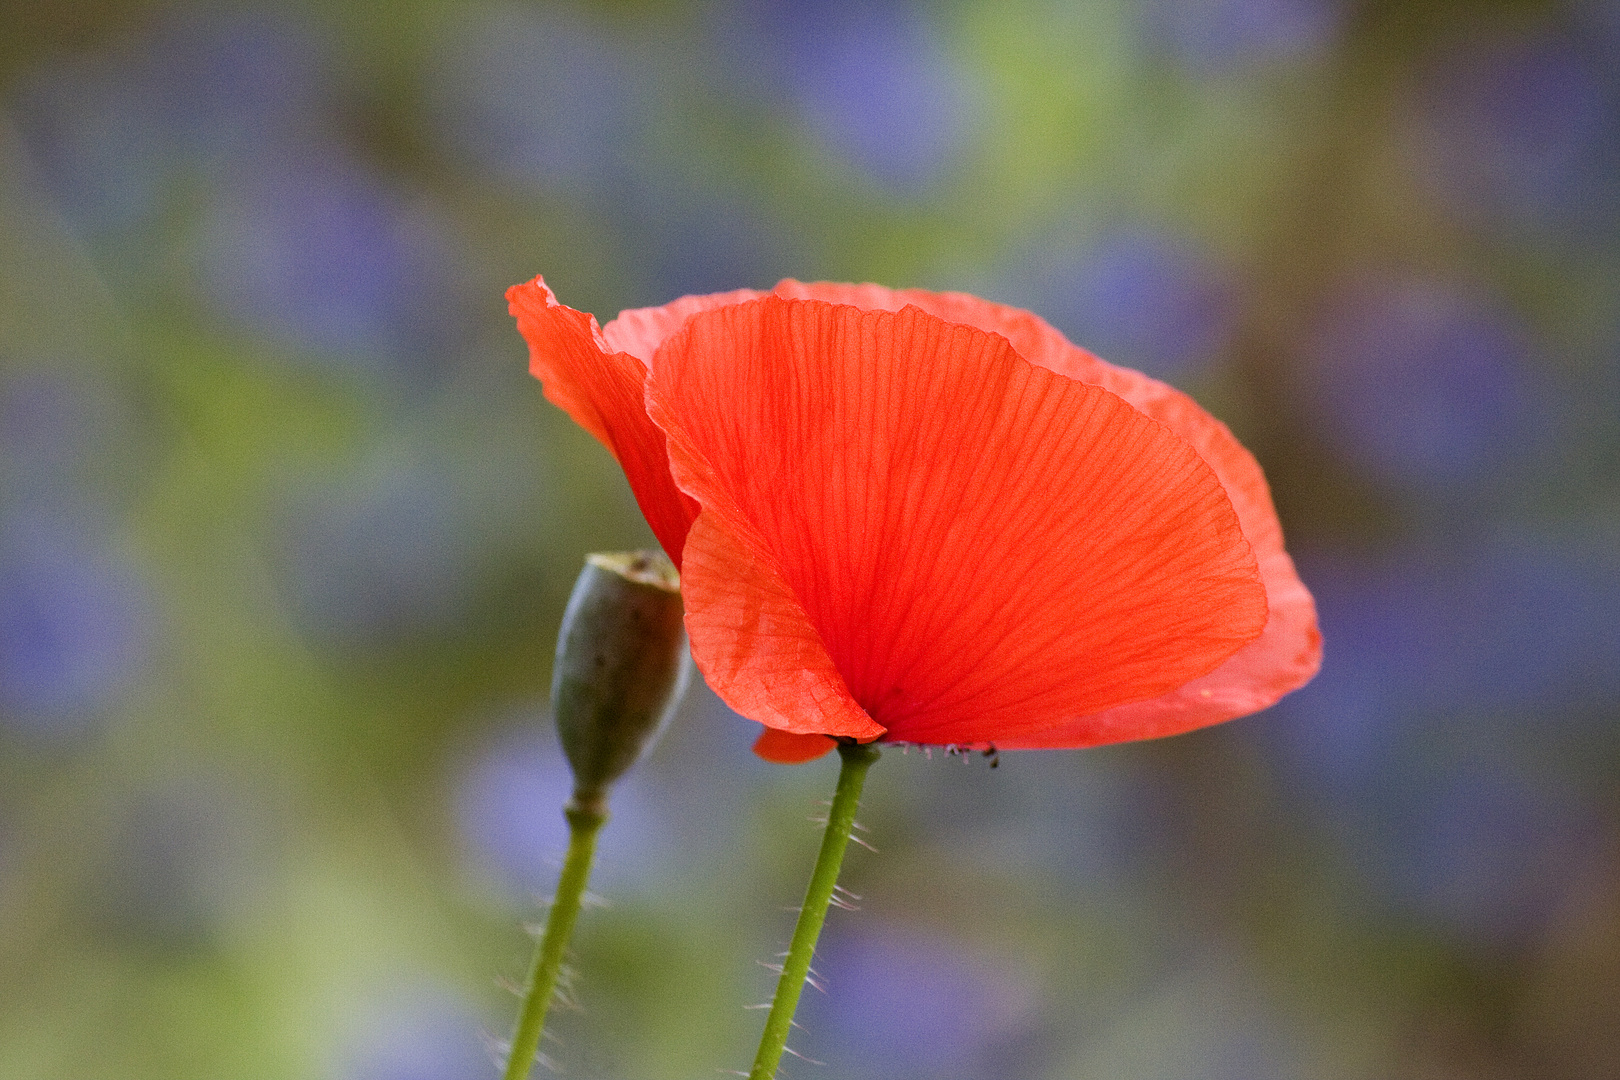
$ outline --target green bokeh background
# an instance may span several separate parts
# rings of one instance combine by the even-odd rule
[[[972,762],[891,751],[871,774],[863,819],[877,853],[854,851],[844,878],[864,910],[833,913],[825,945],[828,997],[807,1002],[799,1076],[1100,1080],[1620,1077],[1620,667],[1619,306],[1620,17],[1605,3],[717,3],[164,5],[103,0],[0,9],[0,681],[0,851],[0,1078],[7,1080],[443,1080],[496,1075],[479,1037],[505,1034],[548,872],[562,845],[560,766],[544,707],[555,628],[584,553],[652,542],[611,457],[541,398],[501,299],[506,286],[543,271],[564,302],[602,317],[692,291],[768,286],[782,276],[965,290],[1035,307],[1081,340],[1089,319],[1218,414],[1257,452],[1324,615],[1330,684],[1298,707],[1160,743]],[[663,744],[623,785],[575,952],[577,1010],[557,1012],[546,1054],[569,1077],[694,1078],[745,1066],[791,920],[836,764],[773,768],[748,755],[755,728],[696,686]],[[1451,283],[1521,329],[1522,357],[1442,368],[1445,408],[1393,421],[1397,436],[1456,423],[1463,450],[1437,464],[1377,434],[1389,402],[1337,380],[1320,313],[1367,284],[1414,278]],[[1124,228],[1220,268],[1214,336],[1162,354],[1086,305],[1084,261]],[[1522,45],[1554,56],[1476,111],[1446,112],[1447,87]],[[1150,324],[1173,293],[1126,310]],[[1324,409],[1372,418],[1345,434]]]

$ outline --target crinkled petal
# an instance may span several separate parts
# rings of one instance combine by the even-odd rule
[[[711,686],[739,712],[784,731],[932,743],[1003,743],[1077,717],[1158,696],[1211,671],[1262,631],[1267,601],[1253,555],[1218,477],[1188,443],[1114,394],[1028,363],[1002,337],[909,308],[894,313],[773,296],[696,315],[658,350],[648,383],[649,413],[666,432],[676,481],[703,506],[688,538],[683,576],[693,653]]]
[[[508,305],[530,350],[531,372],[540,379],[546,396],[614,453],[654,534],[677,567],[681,565],[685,537],[699,507],[675,486],[669,470],[664,434],[647,416],[645,402],[646,364],[630,352],[611,348],[593,316],[561,305],[540,277],[507,290]]]
[[[718,307],[741,303],[763,296],[758,290],[742,289],[724,293],[684,296],[664,306],[624,310],[601,330],[609,348],[629,353],[647,364],[651,363],[658,347],[683,326],[692,315]]]
[[[1071,747],[1174,734],[1256,712],[1309,681],[1321,665],[1321,642],[1313,600],[1289,558],[1267,484],[1258,463],[1222,423],[1181,392],[1132,369],[1115,366],[1070,343],[1060,332],[1032,313],[965,294],[886,289],[880,286],[783,281],[775,290],[778,294],[894,311],[913,304],[943,319],[1002,334],[1028,361],[1111,391],[1185,438],[1212,468],[1223,483],[1256,558],[1270,608],[1264,631],[1213,671],[1157,697],[1073,719],[1042,732],[997,743],[1003,747]]]

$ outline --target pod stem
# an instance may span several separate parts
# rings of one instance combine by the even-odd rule
[[[842,763],[824,836],[776,989],[749,1080],[774,1080],[805,980],[809,974],[815,948],[831,900],[854,823],[866,772],[881,754],[874,744],[840,743],[838,748]]]
[[[570,841],[562,872],[541,939],[537,945],[504,1074],[505,1080],[524,1080],[529,1076],[543,1033],[547,1013],[554,996],[564,954],[581,909],[592,862],[596,837],[608,814],[603,796],[581,797],[577,792],[564,811],[570,827]]]

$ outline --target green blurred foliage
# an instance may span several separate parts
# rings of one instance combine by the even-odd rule
[[[500,298],[506,286],[543,271],[565,303],[598,313],[789,276],[966,290],[1034,307],[1083,343],[1176,380],[1232,425],[1267,467],[1286,526],[1323,584],[1330,664],[1352,673],[1303,707],[1158,744],[972,763],[890,751],[872,774],[864,819],[881,854],[854,852],[845,878],[864,910],[834,913],[825,946],[831,994],[806,1005],[805,1051],[845,1077],[1612,1079],[1620,1058],[1620,856],[1614,567],[1620,519],[1620,272],[1613,208],[1620,17],[1605,3],[826,3],[332,4],[232,8],[106,1],[0,11],[0,662],[0,1078],[437,1080],[495,1074],[477,1032],[502,1036],[516,1003],[494,981],[521,973],[562,831],[560,761],[543,711],[556,626],[583,554],[652,543],[612,459],[539,396]],[[575,1077],[697,1078],[748,1060],[770,974],[818,838],[807,820],[832,786],[830,763],[780,770],[749,758],[752,728],[698,687],[666,740],[616,794],[597,891],[575,949],[577,1011],[558,1012],[547,1054]],[[1461,400],[1454,417],[1386,430],[1389,400],[1340,380],[1320,314],[1360,288],[1414,275],[1509,314],[1532,345],[1492,367],[1496,338],[1461,316],[1435,334],[1469,348],[1437,377]],[[1547,39],[1580,63],[1535,67],[1500,100],[1505,135],[1445,95],[1470,83],[1452,53]],[[1526,784],[1526,802],[1429,802],[1470,766]],[[1399,320],[1372,352],[1423,365]],[[1394,566],[1368,615],[1363,569]],[[1338,747],[1373,712],[1372,751]],[[1492,570],[1499,539],[1537,554]],[[1218,278],[1206,307],[1169,312],[1206,281]]]

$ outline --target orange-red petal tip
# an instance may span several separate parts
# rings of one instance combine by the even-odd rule
[[[816,734],[799,734],[765,726],[753,747],[754,753],[763,759],[778,764],[799,764],[818,759],[834,749],[836,742],[828,736]]]
[[[547,398],[566,412],[613,453],[624,470],[642,512],[670,558],[680,566],[686,533],[697,512],[696,504],[676,488],[670,475],[663,433],[649,420],[644,406],[645,362],[629,353],[611,349],[593,315],[561,305],[540,276],[532,280],[512,287],[507,293],[510,309],[530,350],[531,372],[541,380]]]

